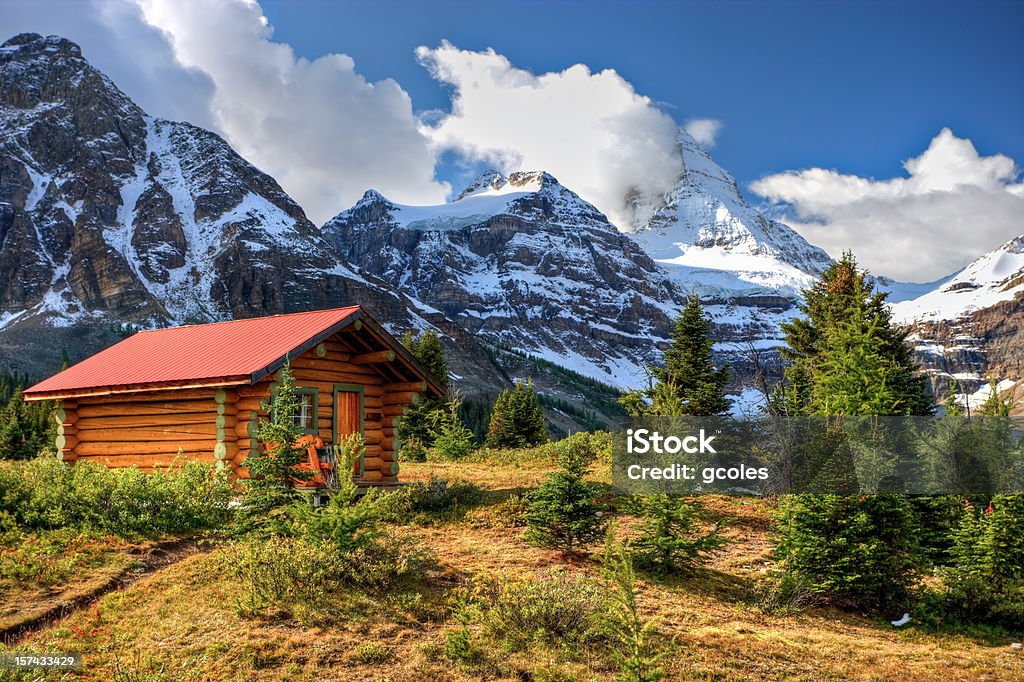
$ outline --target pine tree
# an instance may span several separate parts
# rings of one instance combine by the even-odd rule
[[[831,417],[873,415],[930,415],[932,403],[906,341],[906,334],[894,328],[885,302],[886,294],[875,292],[866,271],[859,270],[852,254],[847,252],[804,294],[803,317],[781,325],[787,339],[782,354],[789,364],[785,373],[786,380],[770,401],[772,410],[783,414]],[[807,579],[814,589],[858,603],[877,606],[904,599],[923,566],[923,551],[917,539],[920,535],[920,520],[910,500],[903,495],[843,496],[828,494],[809,494],[790,497],[781,508],[778,549],[789,570]],[[857,489],[844,431],[837,423],[825,418],[822,432],[810,440],[811,459],[823,453],[826,460],[807,470],[826,488],[841,483],[849,494]]]
[[[498,397],[492,410],[486,445],[493,448],[510,448],[529,447],[549,441],[542,408],[539,399],[533,386],[532,379],[525,382],[517,382],[511,391],[505,390]]]
[[[787,414],[832,415],[928,415],[933,411],[932,401],[926,390],[926,378],[921,374],[906,340],[906,333],[895,328],[885,301],[887,294],[874,291],[867,272],[858,268],[854,256],[849,251],[827,269],[820,280],[804,292],[805,302],[799,307],[804,316],[781,324],[787,345],[780,350],[789,364],[785,372],[785,384],[773,397],[772,406],[775,411]]]
[[[403,450],[403,454],[411,459],[421,459],[425,456],[426,450],[435,446],[439,433],[445,433],[443,445],[446,457],[465,450],[465,427],[458,413],[460,402],[452,396],[447,362],[440,338],[434,330],[428,329],[418,336],[407,331],[403,337],[403,344],[423,367],[437,380],[447,394],[441,398],[428,398],[415,405],[409,406],[399,425],[399,431],[403,440],[412,446]]]
[[[560,457],[560,470],[550,475],[546,481],[529,495],[529,509],[525,517],[527,528],[526,539],[535,545],[571,552],[595,542],[604,533],[605,523],[601,507],[597,502],[599,486],[584,479],[597,454],[590,441],[573,441]]]
[[[730,404],[723,392],[730,378],[728,368],[715,368],[713,357],[713,342],[710,335],[710,324],[696,295],[691,295],[685,308],[675,322],[671,336],[671,344],[664,354],[664,367],[648,367],[651,385],[643,391],[631,390],[619,401],[632,416],[702,416],[722,414],[729,410]]]
[[[270,420],[260,420],[257,438],[266,448],[266,453],[253,449],[242,464],[249,469],[250,478],[245,480],[245,511],[250,518],[258,522],[265,521],[267,513],[285,506],[299,497],[293,482],[311,477],[311,473],[294,468],[306,458],[305,449],[294,445],[303,433],[293,418],[301,407],[294,378],[288,364],[280,370],[272,402],[264,407],[269,410]]]

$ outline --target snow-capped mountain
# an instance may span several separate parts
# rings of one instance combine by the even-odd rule
[[[827,253],[811,244],[789,227],[766,217],[747,203],[733,177],[716,163],[707,152],[685,131],[680,131],[678,141],[684,167],[675,185],[648,219],[635,226],[634,237],[653,259],[668,270],[675,281],[707,298],[768,295],[798,297],[832,261]],[[650,213],[639,209],[638,214]]]
[[[58,364],[62,346],[70,347],[75,358],[111,342],[114,327],[126,323],[146,326],[233,318],[359,303],[396,331],[436,324],[461,342],[460,370],[485,382],[497,372],[471,338],[440,315],[348,265],[322,238],[319,231],[275,180],[244,160],[219,136],[186,123],[174,123],[149,116],[83,58],[78,46],[61,37],[22,33],[0,46],[0,344],[10,362],[39,376]]]
[[[930,291],[892,305],[894,321],[909,328],[917,355],[929,374],[936,396],[945,396],[954,379],[961,394],[985,398],[988,381],[994,378],[1000,391],[1011,391],[1024,381],[1024,235],[1010,240],[999,248],[978,258],[958,273],[938,282]]]
[[[357,204],[324,224],[322,233],[342,257],[458,321],[463,327],[495,344],[528,353],[621,387],[643,384],[642,365],[656,361],[682,299],[677,289],[633,240],[619,232],[603,214],[545,172],[518,172],[506,177],[492,170],[472,183],[450,203],[433,206],[401,206],[370,189]]]

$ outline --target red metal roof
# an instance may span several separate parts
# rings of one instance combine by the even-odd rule
[[[223,379],[249,382],[258,373],[269,368],[319,335],[339,325],[363,316],[359,306],[163,329],[142,331],[27,389],[23,395],[44,397],[48,394],[71,394],[98,389],[150,384],[185,385]]]

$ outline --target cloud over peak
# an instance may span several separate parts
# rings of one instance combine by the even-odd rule
[[[1003,155],[981,156],[970,140],[958,137],[947,127],[936,135],[923,153],[902,163],[908,176],[879,180],[818,168],[772,174],[751,184],[752,191],[789,209],[788,223],[808,239],[835,255],[846,249],[854,249],[862,263],[876,273],[904,280],[930,281],[957,270],[978,256],[979,244],[994,247],[1024,232],[1024,186],[1019,179],[1020,171],[1012,159]]]
[[[595,73],[581,63],[559,71],[537,75],[514,66],[507,58],[490,49],[479,52],[463,50],[445,41],[437,48],[419,47],[416,56],[435,78],[453,89],[452,113],[441,116],[425,130],[438,150],[453,150],[464,157],[498,167],[505,172],[526,169],[543,169],[552,173],[608,215],[620,228],[629,226],[633,218],[627,197],[656,200],[670,190],[682,167],[676,142],[677,124],[611,68]]]

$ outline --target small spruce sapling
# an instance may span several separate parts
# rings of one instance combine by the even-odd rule
[[[597,503],[598,487],[584,478],[598,453],[588,441],[575,441],[565,449],[560,458],[560,470],[550,475],[546,481],[529,495],[529,510],[525,516],[527,528],[526,539],[533,544],[566,552],[573,552],[600,539],[605,527],[602,507]]]

